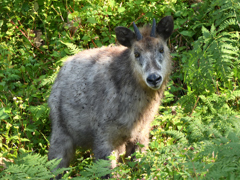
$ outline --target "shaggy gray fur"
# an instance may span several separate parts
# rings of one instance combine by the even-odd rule
[[[167,16],[160,21],[156,27],[156,37],[150,37],[151,27],[147,26],[140,29],[142,39],[138,41],[133,31],[123,27],[117,27],[115,31],[118,40],[123,46],[97,48],[83,51],[69,58],[61,69],[52,88],[52,91],[48,101],[51,110],[50,115],[52,123],[52,132],[50,142],[49,159],[62,158],[62,160],[58,167],[67,167],[72,157],[74,156],[76,147],[91,148],[93,151],[96,159],[106,159],[114,149],[117,155],[125,151],[127,156],[133,153],[137,148],[136,143],[139,142],[147,147],[148,143],[150,124],[157,112],[164,89],[171,71],[171,60],[168,48],[166,42],[173,30],[173,21],[171,17]],[[113,162],[111,167],[115,167],[115,162]]]

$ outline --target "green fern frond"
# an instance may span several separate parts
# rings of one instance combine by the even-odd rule
[[[209,6],[206,12],[202,18],[206,18],[205,16],[211,18],[213,23],[210,25],[202,26],[202,36],[199,37],[198,40],[193,43],[193,49],[187,53],[183,55],[184,58],[187,62],[183,68],[183,72],[185,72],[185,82],[198,94],[205,94],[212,93],[216,92],[219,87],[227,88],[232,89],[234,83],[229,82],[233,79],[235,79],[240,76],[236,69],[239,69],[240,63],[239,55],[240,53],[240,40],[239,36],[240,32],[239,29],[240,25],[239,21],[240,13],[240,4],[238,0],[233,0],[229,1],[225,0],[217,0],[215,1],[211,1]],[[200,22],[203,24],[205,22]],[[199,25],[195,25],[196,27]]]
[[[217,113],[214,107],[212,106],[214,105],[210,102],[212,101],[208,101],[210,100],[203,95],[198,96],[200,97],[202,101],[206,104],[211,111],[211,113],[216,114]]]
[[[163,133],[171,136],[175,139],[180,143],[184,144],[188,142],[188,141],[185,136],[185,134],[179,131],[173,130],[169,131],[166,131]]]
[[[58,66],[53,74],[47,78],[42,80],[42,81],[39,86],[40,87],[42,87],[48,85],[52,85],[55,80],[60,69],[60,68],[64,62],[68,59],[69,56],[66,56],[62,58],[55,63],[59,65]]]
[[[85,168],[85,171],[81,172],[81,174],[84,178],[85,179],[90,179],[101,178],[101,177],[111,173],[111,171],[109,167],[110,167],[110,161],[101,159],[97,161],[93,165],[89,165],[88,168]]]
[[[236,98],[240,98],[240,90],[235,90],[237,91],[232,91],[230,94],[230,96],[228,100],[235,100]]]
[[[52,74],[52,75],[45,79],[40,83],[39,87],[42,87],[46,85],[50,85],[53,84],[53,83],[55,80],[57,76],[57,73],[59,70],[57,72]]]
[[[238,23],[236,19],[237,18],[233,18],[226,20],[223,22],[222,23],[219,27],[219,31],[221,31],[232,25],[238,25]]]
[[[221,25],[218,23],[221,23],[230,18],[236,18],[236,14],[233,9],[231,9],[227,12],[229,13],[227,13],[223,16],[221,17],[223,18],[218,19],[216,22],[216,26],[217,26]],[[222,14],[223,11],[226,11],[226,9],[223,10],[222,8],[218,13]]]
[[[211,163],[211,166],[207,167],[208,169],[206,176],[207,178],[205,179],[239,179],[239,173],[235,173],[233,172],[238,172],[238,167],[240,166],[239,161],[240,154],[239,151],[240,146],[239,141],[239,132],[237,133],[230,132],[226,137],[219,138],[214,140],[214,143],[211,143],[205,144],[205,150],[200,153],[200,157],[205,157],[207,156],[214,159],[215,163]]]
[[[14,161],[14,165],[13,163],[6,163],[7,167],[7,169],[6,169],[0,173],[0,179],[17,180],[27,179],[46,180],[54,177],[62,173],[67,170],[70,170],[70,168],[65,168],[59,169],[56,171],[52,172],[57,166],[60,163],[61,159],[57,160],[56,159],[49,161],[47,160],[47,156],[42,156],[39,154],[30,154],[22,153],[24,154],[20,154]]]
[[[62,41],[60,42],[67,46],[69,50],[72,55],[75,54],[76,54],[81,51],[83,50],[81,49],[80,49],[75,45],[71,43],[63,42]]]

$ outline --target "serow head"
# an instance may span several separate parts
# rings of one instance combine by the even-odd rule
[[[158,90],[161,86],[165,79],[169,76],[171,69],[171,60],[169,50],[167,46],[167,40],[173,32],[174,25],[173,20],[171,16],[166,16],[160,20],[157,25],[155,19],[153,19],[153,23],[152,27],[148,26],[145,26],[139,30],[133,21],[133,26],[134,32],[126,27],[116,27],[115,30],[117,39],[121,45],[128,47],[131,51],[131,58],[133,67],[139,78],[144,81],[147,86],[154,90]]]

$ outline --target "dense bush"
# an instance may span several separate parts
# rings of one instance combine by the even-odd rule
[[[47,162],[46,158],[49,145],[50,125],[47,102],[51,87],[57,73],[66,57],[83,49],[105,46],[116,43],[114,28],[120,26],[130,27],[133,20],[140,26],[166,15],[174,16],[175,30],[169,41],[169,46],[172,52],[174,69],[162,104],[159,109],[160,114],[152,124],[151,140],[147,154],[135,153],[139,161],[126,161],[110,172],[116,176],[126,179],[224,179],[238,179],[240,175],[240,142],[239,138],[240,120],[240,112],[239,107],[240,101],[239,74],[240,64],[240,4],[238,0],[187,1],[181,0],[157,1],[153,0],[147,1],[138,0],[122,1],[117,0],[99,1],[39,1],[1,0],[0,5],[0,99],[1,103],[0,112],[0,167],[2,179],[20,179],[24,178],[47,179],[56,175],[51,172],[57,162]],[[71,163],[70,173],[65,175],[83,179],[97,179],[110,171],[106,167],[108,162],[100,161],[94,164],[90,156],[92,152],[79,149],[77,153],[77,159]],[[6,165],[7,169],[3,170]]]

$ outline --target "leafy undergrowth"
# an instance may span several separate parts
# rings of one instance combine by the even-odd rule
[[[169,41],[169,47],[172,53],[174,66],[172,75],[162,104],[159,108],[159,115],[152,124],[151,139],[147,153],[136,152],[137,160],[122,163],[110,173],[112,179],[240,179],[240,142],[239,138],[240,114],[239,106],[240,102],[239,74],[240,64],[240,4],[238,0],[186,1],[181,0],[157,1],[147,1],[137,0],[128,2],[111,0],[107,1],[60,1],[14,1],[2,0],[0,4],[0,64],[0,99],[1,103],[0,112],[0,179],[48,179],[65,170],[68,170],[63,179],[71,178],[82,179],[97,179],[109,173],[108,162],[103,160],[93,163],[93,155],[91,151],[78,149],[76,159],[71,163],[71,167],[51,173],[58,161],[47,162],[50,130],[49,109],[46,102],[50,92],[52,84],[62,64],[66,57],[83,49],[98,47],[116,43],[114,29],[117,26],[131,27],[133,20],[140,26],[147,22],[151,22],[153,18],[159,19],[166,15],[172,15],[174,19],[175,30]]]

